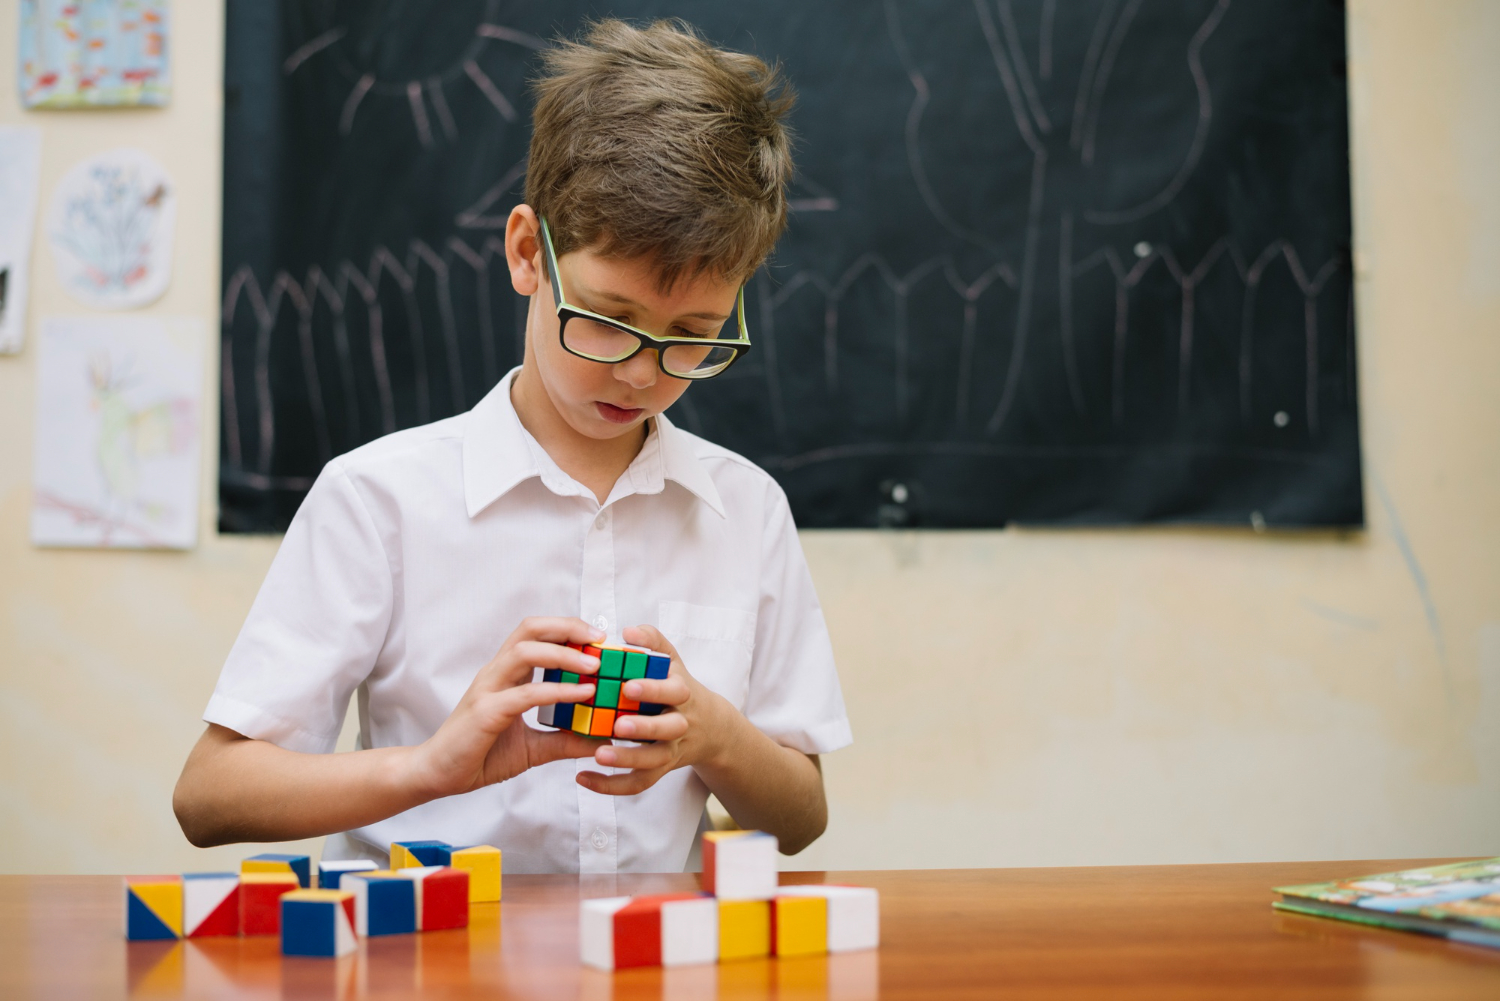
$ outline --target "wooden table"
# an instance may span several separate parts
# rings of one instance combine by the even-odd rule
[[[1431,864],[1435,859],[1270,864],[979,870],[944,870],[785,874],[785,882],[839,881],[876,886],[881,890],[883,946],[878,952],[607,974],[579,967],[576,929],[579,897],[692,889],[692,876],[506,876],[503,905],[474,905],[469,929],[361,941],[357,954],[337,960],[281,958],[275,937],[127,943],[121,939],[121,882],[115,877],[0,877],[0,997],[386,998],[696,999],[1014,998],[1261,998],[1500,999],[1500,952],[1450,944],[1445,941],[1272,911],[1270,887]]]

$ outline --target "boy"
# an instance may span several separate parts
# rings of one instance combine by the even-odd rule
[[[195,845],[332,836],[324,856],[382,858],[391,841],[421,838],[501,846],[510,872],[682,871],[712,790],[740,824],[776,833],[785,852],[799,852],[825,829],[826,807],[818,756],[851,740],[826,630],[782,490],[749,461],[675,428],[663,414],[692,381],[720,374],[748,347],[741,290],[784,228],[791,152],[782,119],[792,101],[775,72],[753,57],[714,50],[682,25],[604,22],[548,53],[536,105],[525,201],[509,215],[505,244],[513,287],[530,301],[523,363],[467,414],[379,439],[328,464],[293,521],[204,714],[209,727],[189,757],[173,798],[181,827]],[[668,705],[669,713],[621,719],[615,744],[528,726],[537,706],[590,698],[598,660],[566,647],[608,638],[672,654],[669,678],[626,682],[625,697]],[[329,755],[357,690],[362,750]],[[576,672],[582,684],[533,682],[536,667]]]

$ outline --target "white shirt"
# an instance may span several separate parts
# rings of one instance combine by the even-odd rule
[[[645,445],[601,506],[592,492],[564,473],[522,426],[509,397],[514,370],[469,413],[382,438],[328,463],[292,521],[205,711],[204,720],[294,751],[332,752],[351,696],[357,690],[361,748],[417,745],[434,733],[508,635],[528,615],[576,615],[605,629],[615,641],[629,624],[654,624],[675,644],[687,669],[775,741],[813,755],[850,744],[851,735],[825,624],[784,494],[775,481],[748,460],[655,418]],[[588,791],[573,780],[578,770],[612,771],[582,759],[551,762],[494,786],[433,802],[330,840],[324,856],[384,858],[392,840],[427,839],[501,847],[507,872],[683,871],[694,843],[708,790],[690,768],[677,769],[641,795],[617,798]]]

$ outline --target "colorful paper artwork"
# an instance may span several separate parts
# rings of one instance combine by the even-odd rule
[[[175,199],[172,183],[162,167],[141,150],[124,147],[94,156],[74,166],[63,177],[54,192],[48,220],[48,232],[59,279],[72,297],[85,304],[100,309],[132,308],[149,304],[161,296],[169,283],[175,215]]]
[[[30,253],[38,196],[40,164],[40,130],[33,127],[0,126],[0,353],[20,352],[24,339],[26,303],[29,280]]]
[[[206,327],[197,319],[150,317],[47,318],[40,326],[31,538],[39,546],[135,548],[191,548],[197,539],[202,374],[201,361]]]
[[[167,39],[168,35],[167,0],[21,0],[20,55],[20,86],[23,103],[29,108],[55,108],[150,105],[166,105],[170,88]]]

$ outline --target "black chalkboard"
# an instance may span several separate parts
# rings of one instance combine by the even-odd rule
[[[468,409],[518,357],[523,302],[510,290],[498,237],[525,175],[530,77],[545,39],[576,31],[586,16],[685,17],[716,42],[781,62],[797,87],[798,176],[790,231],[748,292],[753,353],[721,380],[692,388],[672,414],[679,423],[754,459],[782,482],[801,526],[995,526],[1010,523],[1209,522],[1293,526],[1358,525],[1363,521],[1357,425],[1343,6],[1323,0],[853,0],[511,2],[507,0],[229,0],[226,68],[221,526],[226,531],[281,530],[325,461],[376,436]]]

